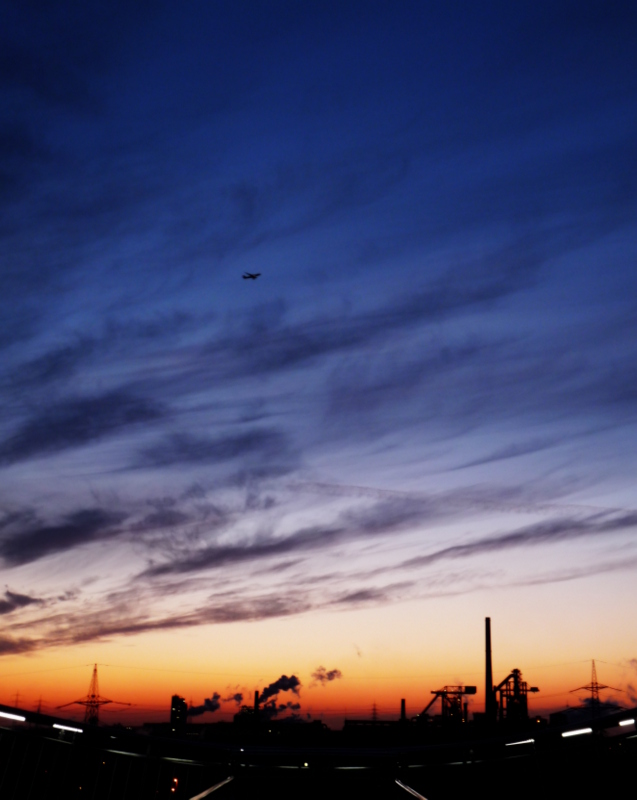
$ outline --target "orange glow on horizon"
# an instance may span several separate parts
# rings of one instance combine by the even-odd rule
[[[217,693],[224,699],[241,692],[245,704],[252,706],[255,689],[260,691],[283,675],[296,675],[301,683],[299,697],[288,691],[280,694],[279,701],[301,702],[300,716],[309,714],[337,727],[344,717],[369,718],[375,703],[379,717],[399,718],[401,698],[405,698],[408,718],[420,713],[432,698],[431,692],[447,685],[476,685],[478,694],[468,697],[470,713],[484,709],[484,616],[491,614],[490,602],[476,595],[473,612],[467,615],[466,598],[451,598],[326,614],[310,614],[250,623],[208,626],[190,630],[164,631],[39,651],[24,655],[5,655],[0,661],[0,703],[34,710],[42,698],[42,711],[82,720],[84,708],[72,705],[58,712],[55,707],[86,696],[94,663],[98,663],[100,695],[134,706],[106,705],[100,715],[104,722],[121,720],[131,724],[168,719],[171,695],[178,694],[196,706]],[[580,604],[577,613],[555,622],[549,638],[536,605],[516,604],[504,607],[492,621],[494,683],[500,682],[515,666],[530,686],[538,686],[541,692],[529,696],[529,713],[546,715],[567,705],[576,706],[587,693],[570,691],[591,681],[590,638],[586,604]],[[601,628],[596,640],[598,676],[601,683],[626,689],[635,673],[623,651],[623,626]],[[231,720],[239,705],[227,700],[216,713],[206,713],[193,719],[195,723]],[[311,676],[322,665],[326,670],[339,669],[343,677],[320,686]],[[542,587],[533,594],[543,593],[546,606],[562,592],[559,587]],[[623,705],[629,704],[628,694],[613,696]],[[614,698],[609,691],[603,699]]]
[[[353,671],[324,686],[312,684],[310,676],[299,674],[302,684],[298,696],[291,692],[281,692],[277,698],[280,703],[292,701],[301,703],[300,716],[339,723],[344,718],[371,718],[374,705],[379,718],[399,718],[401,698],[405,698],[407,718],[419,714],[432,698],[432,691],[449,684],[477,685],[477,695],[467,697],[470,713],[484,709],[484,674],[480,664],[471,664],[478,669],[466,670],[461,681],[452,671],[448,678],[423,672],[422,677],[404,667],[395,675]],[[240,705],[227,699],[236,690],[243,694],[242,704],[252,706],[255,688],[261,691],[268,684],[252,675],[242,675],[233,680],[230,675],[199,674],[195,672],[107,666],[98,666],[100,696],[114,701],[133,703],[131,707],[114,703],[103,707],[99,712],[103,723],[121,721],[127,724],[168,720],[171,695],[178,694],[197,706],[217,691],[224,701],[218,711],[191,718],[194,723],[232,720]],[[58,711],[56,707],[84,697],[88,691],[92,665],[65,667],[55,666],[55,661],[41,658],[39,668],[18,673],[10,672],[8,661],[3,662],[1,703],[26,709],[35,709],[41,701],[43,712],[79,720],[83,719],[84,709],[79,705],[71,705]],[[544,715],[569,705],[578,705],[587,692],[571,693],[571,689],[588,683],[590,667],[585,661],[571,664],[539,665],[523,672],[523,678],[531,685],[539,685],[540,693],[529,695],[529,713]],[[618,669],[614,668],[610,680],[616,680]],[[494,681],[506,677],[495,671]],[[429,713],[439,713],[435,704]]]

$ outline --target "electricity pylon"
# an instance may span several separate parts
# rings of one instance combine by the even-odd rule
[[[575,692],[582,690],[590,691],[591,695],[591,709],[593,717],[598,717],[600,705],[599,690],[612,689],[615,691],[624,691],[615,687],[614,687],[598,683],[596,671],[595,660],[592,660],[592,676],[591,683],[570,691]]]
[[[100,698],[98,686],[97,664],[94,664],[92,676],[87,695],[83,698],[61,705],[56,708],[60,709],[75,704],[79,704],[85,706],[85,711],[84,724],[94,726],[98,724],[99,720],[99,708],[104,705],[114,703],[122,705],[131,706],[132,704],[119,701],[115,701],[101,697]]]

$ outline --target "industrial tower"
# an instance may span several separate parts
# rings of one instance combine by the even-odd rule
[[[485,717],[488,723],[492,725],[497,722],[522,723],[528,719],[528,693],[535,693],[539,691],[538,687],[529,687],[526,681],[522,681],[522,672],[518,669],[513,669],[498,685],[494,685],[493,678],[491,632],[491,620],[489,616],[485,620]]]
[[[419,716],[424,717],[439,697],[441,700],[441,719],[443,723],[464,722],[468,722],[468,711],[467,704],[463,702],[463,696],[476,694],[477,686],[465,686],[455,685],[451,686],[445,686],[440,690],[430,692],[435,695]]]

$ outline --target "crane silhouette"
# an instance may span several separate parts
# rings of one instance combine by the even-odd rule
[[[85,706],[85,711],[84,724],[94,726],[98,724],[99,720],[99,708],[104,705],[114,703],[122,705],[131,706],[131,703],[110,700],[99,695],[97,665],[98,664],[94,664],[92,676],[87,695],[80,699],[72,701],[68,703],[57,706],[58,709],[77,704]]]

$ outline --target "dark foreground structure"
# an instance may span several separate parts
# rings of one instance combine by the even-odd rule
[[[163,798],[202,798],[207,795],[215,800],[264,797],[291,798],[410,798],[407,787],[428,800],[452,800],[475,797],[524,800],[534,798],[596,798],[634,796],[637,790],[637,735],[634,722],[636,709],[593,721],[583,734],[550,726],[536,733],[484,731],[480,737],[457,737],[448,741],[399,743],[395,739],[356,746],[331,731],[321,740],[302,742],[293,730],[276,743],[267,743],[259,732],[245,733],[245,741],[197,741],[141,735],[118,728],[83,729],[82,733],[56,728],[40,719],[39,723],[16,722],[0,728],[0,797],[4,800],[80,800],[153,800]]]

